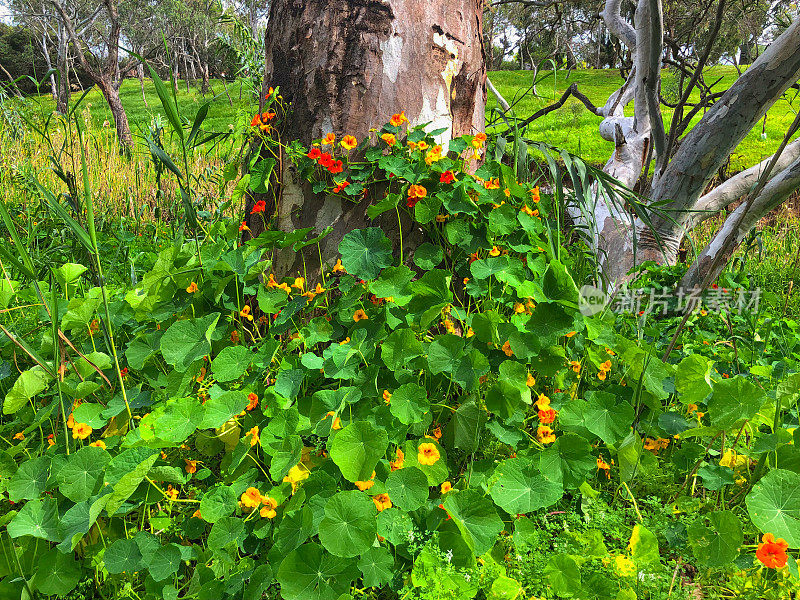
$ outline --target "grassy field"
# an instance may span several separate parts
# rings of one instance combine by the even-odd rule
[[[617,70],[582,69],[569,72],[542,72],[535,94],[527,91],[533,80],[532,71],[496,71],[489,74],[492,81],[507,100],[513,103],[513,115],[524,119],[537,110],[556,101],[574,81],[595,105],[601,105],[623,82]],[[614,145],[600,138],[597,132],[601,118],[590,113],[578,100],[571,98],[564,106],[534,122],[529,129],[528,136],[570,151],[595,164],[604,164]],[[251,94],[237,82],[228,84],[229,99],[222,81],[216,80],[211,83],[216,96],[210,93],[203,97],[193,85],[188,92],[184,81],[178,83],[178,101],[184,116],[191,120],[202,104],[213,99],[206,123],[207,129],[222,132],[254,111]],[[731,168],[734,172],[755,164],[775,151],[793,118],[797,104],[781,99],[744,140],[731,157]],[[163,113],[152,83],[145,81],[145,105],[138,80],[125,80],[120,92],[134,133],[148,130],[154,114]],[[99,91],[95,87],[84,101],[90,110],[93,124],[100,126],[106,121],[111,121],[111,115]],[[715,89],[726,89],[735,81],[736,73],[733,67],[713,67],[708,70],[706,81],[721,80]],[[48,114],[54,106],[49,96],[40,96],[39,103],[42,114]],[[496,119],[497,100],[489,93],[486,115]],[[669,126],[672,110],[663,106],[665,125]],[[664,79],[664,88],[668,89],[671,79],[667,72]],[[632,114],[631,104],[625,114]]]
[[[622,85],[623,81],[617,70],[599,70],[585,69],[570,72],[540,73],[539,78],[548,75],[537,87],[538,96],[530,92],[522,96],[533,82],[533,73],[529,71],[499,71],[490,73],[489,77],[504,97],[514,105],[513,114],[521,119],[527,117],[539,109],[556,101],[573,82],[596,105],[603,105],[611,94]],[[598,137],[598,126],[602,118],[592,114],[577,99],[571,98],[563,106],[530,125],[528,136],[570,151],[595,164],[605,163],[613,149],[613,144]],[[735,172],[759,162],[776,150],[795,115],[798,105],[796,100],[793,107],[787,100],[780,100],[771,109],[764,120],[757,125],[739,146],[731,158],[731,170]],[[725,90],[737,79],[734,67],[711,67],[706,74],[706,82],[712,82],[722,78],[715,90]],[[497,100],[490,93],[487,102],[487,113],[491,114],[498,106]],[[668,128],[673,110],[662,106],[665,124]],[[667,90],[671,80],[670,74],[665,74],[663,86]],[[632,114],[632,103],[626,110],[626,114]],[[692,121],[700,121],[701,114]],[[766,135],[762,137],[762,126]],[[693,98],[699,97],[695,91]]]
[[[194,85],[190,85],[188,91],[184,80],[179,80],[177,87],[177,97],[182,116],[191,121],[204,103],[211,101],[209,112],[204,125],[209,131],[223,131],[236,124],[238,118],[250,120],[249,114],[254,110],[249,89],[238,81],[227,83],[227,95],[226,83],[221,80],[212,80],[211,85],[213,92],[202,95]],[[127,79],[123,81],[120,93],[122,102],[126,110],[134,136],[149,129],[153,116],[157,114],[164,116],[161,104],[151,80],[147,79],[144,85],[144,100],[139,82],[135,79]],[[81,105],[89,108],[92,124],[101,127],[106,120],[113,125],[111,113],[102,95],[97,87],[92,87]],[[36,100],[42,115],[49,114],[54,108],[54,103],[49,95],[41,95]],[[72,101],[76,103],[82,93],[73,93]]]

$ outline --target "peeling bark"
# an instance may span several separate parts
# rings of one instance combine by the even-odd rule
[[[432,2],[425,0],[276,0],[271,5],[267,35],[264,87],[280,87],[283,98],[292,106],[282,135],[307,145],[329,132],[353,134],[360,140],[369,135],[369,130],[387,122],[391,115],[404,110],[412,125],[429,122],[431,129],[445,128],[438,141],[444,145],[455,136],[483,131],[486,94],[485,58],[482,43],[482,0],[451,0]],[[331,224],[335,229],[323,244],[323,260],[331,259],[343,235],[350,230],[370,224],[364,210],[382,190],[369,190],[370,195],[355,203],[311,192],[310,187],[297,182],[290,166],[285,164],[279,176],[283,185],[278,197],[265,200],[274,206],[280,229],[290,230],[312,226],[318,232]],[[320,268],[317,247],[308,247],[303,255],[286,253],[275,258],[277,274],[305,271],[310,278]],[[376,222],[396,244],[400,244],[397,214],[390,213]],[[252,235],[259,235],[256,223]]]
[[[625,84],[613,94],[598,112],[606,117],[600,125],[601,137],[615,142],[615,150],[603,169],[631,189],[654,155],[657,161],[649,201],[659,203],[659,209],[650,212],[652,228],[632,219],[624,207],[613,205],[598,196],[600,187],[596,186],[594,204],[579,212],[575,206],[570,211],[582,225],[589,225],[606,285],[619,283],[635,265],[650,259],[662,264],[674,264],[683,238],[693,227],[751,191],[773,158],[768,159],[702,195],[721,165],[772,104],[800,77],[800,18],[787,28],[712,107],[684,139],[671,159],[666,144],[658,97],[662,46],[661,0],[638,0],[634,28],[620,16],[620,0],[606,0],[603,17],[609,30],[631,49],[634,67]],[[760,218],[779,204],[800,185],[800,140],[787,145],[775,162],[774,175],[753,201],[734,212],[686,275],[683,285],[689,287],[719,273],[734,250]],[[634,116],[625,117],[622,109],[634,99]],[[727,255],[721,260],[715,260],[723,251]]]

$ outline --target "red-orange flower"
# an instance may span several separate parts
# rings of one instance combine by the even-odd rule
[[[556,417],[556,411],[551,408],[546,408],[548,409],[538,411],[538,417],[541,423],[546,425],[553,423]]]
[[[773,568],[775,569],[784,567],[787,563],[788,557],[786,551],[788,548],[788,543],[782,538],[775,539],[773,533],[767,533],[762,538],[762,542],[758,547],[756,553],[756,558],[768,568]]]
[[[248,404],[246,408],[247,411],[250,411],[258,407],[259,398],[256,394],[252,392],[248,394]]]
[[[427,196],[427,189],[423,186],[414,184],[409,187],[408,193],[408,197],[407,206],[413,208],[420,199]]]
[[[319,159],[319,164],[325,168],[329,168],[334,165],[334,159],[330,153],[324,152],[326,153],[322,153]]]
[[[317,147],[313,147],[307,154],[306,156],[311,159],[315,160],[319,159],[322,155],[322,154],[321,150]]]
[[[324,145],[331,145],[335,143],[336,136],[332,133],[328,133],[320,142]]]
[[[390,120],[390,125],[397,127],[401,126],[405,122],[409,122],[403,110],[401,113],[397,113],[393,115]]]
[[[440,183],[450,184],[451,183],[455,180],[455,177],[451,170],[447,170],[440,175]]]
[[[265,201],[261,200],[258,200],[254,205],[251,211],[251,214],[255,214],[264,212],[265,210]]]
[[[341,160],[332,161],[332,164],[327,168],[331,174],[337,174],[343,172],[343,163]]]

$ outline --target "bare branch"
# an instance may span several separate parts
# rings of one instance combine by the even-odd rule
[[[487,76],[486,82],[488,90],[494,95],[504,112],[510,110],[510,105],[508,103],[496,88]]]
[[[604,8],[599,16],[605,21],[607,28],[632,50],[635,49],[637,41],[636,34],[632,26],[622,18],[620,9],[622,0],[606,0]]]
[[[600,110],[583,94],[577,89],[577,83],[573,82],[556,102],[541,109],[516,125],[521,128],[526,126],[541,117],[563,106],[567,99],[572,95],[579,100],[595,115],[602,116]]]
[[[692,229],[705,220],[715,215],[726,206],[743,197],[758,181],[773,158],[772,155],[756,165],[745,170],[730,178],[706,194],[700,197],[693,211],[691,219],[687,225],[687,229]],[[774,170],[782,171],[800,157],[800,139],[797,139],[786,146],[775,164]]]

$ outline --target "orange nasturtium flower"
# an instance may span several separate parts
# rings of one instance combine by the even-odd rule
[[[253,317],[251,313],[251,309],[249,305],[245,305],[240,312],[240,316],[251,321],[253,320]]]
[[[537,398],[536,405],[539,410],[545,410],[550,408],[550,398],[544,394],[540,393]]]
[[[197,469],[198,460],[184,459],[185,463],[185,469],[187,473],[191,474],[196,473]]]
[[[401,448],[397,448],[396,455],[396,460],[390,462],[391,471],[399,470],[399,469],[403,468],[404,464],[404,454]]]
[[[295,288],[301,291],[304,289],[305,281],[306,280],[302,277],[297,277],[291,285],[290,287]]]
[[[340,145],[347,150],[351,150],[355,148],[358,144],[357,140],[354,136],[350,135],[346,135],[341,139]]]
[[[337,261],[332,270],[333,273],[345,272],[341,259],[337,259]]]
[[[178,500],[177,499],[179,494],[179,490],[172,487],[172,485],[168,485],[168,486],[165,492],[167,497],[172,501]]]
[[[192,518],[202,519],[201,511],[198,509],[192,514]]]
[[[190,294],[198,291],[198,287],[196,283],[197,282],[192,281],[188,287],[187,285],[186,292]]]
[[[259,443],[260,438],[259,435],[259,426],[255,426],[249,430],[245,436],[252,436],[250,440],[250,445],[252,447]]]
[[[500,185],[499,178],[495,178],[493,179],[491,178],[484,183],[484,187],[488,190],[495,189],[499,189]]]
[[[527,204],[526,204],[519,210],[527,215],[533,217],[535,216],[534,211],[527,206]]]
[[[484,144],[487,138],[486,134],[482,132],[478,132],[473,138],[472,143],[473,147],[477,149],[483,147]]]
[[[405,115],[404,111],[400,111],[402,112],[393,114],[389,121],[392,126],[399,127],[404,123],[409,121]]]
[[[513,351],[510,344],[510,341],[506,341],[503,345],[501,349],[506,355],[510,357],[513,356]]]
[[[556,411],[552,408],[548,408],[543,410],[539,410],[537,414],[541,424],[547,425],[553,423],[557,415]]]
[[[775,539],[773,533],[766,533],[762,538],[762,542],[758,547],[756,553],[757,559],[768,568],[778,569],[786,566],[788,558],[786,551],[788,548],[788,543],[782,538]]]
[[[489,255],[492,257],[496,257],[500,255],[501,251],[497,246],[493,246],[492,250],[490,250]]]
[[[439,460],[440,454],[436,446],[432,443],[427,442],[419,445],[418,448],[418,454],[417,458],[419,463],[423,465],[433,465]]]
[[[365,311],[362,309],[358,309],[354,312],[353,316],[353,321],[358,322],[361,320],[366,320],[369,318]]]
[[[451,491],[452,489],[452,485],[449,481],[445,481],[441,486],[440,488],[441,494],[445,494]]]
[[[276,516],[276,509],[278,505],[277,501],[270,497],[263,497],[263,495],[261,499],[265,506],[261,508],[259,513],[261,517],[272,519]]]
[[[382,396],[384,401],[386,405],[389,405],[391,400],[392,395],[388,390],[384,390]]]
[[[390,133],[385,133],[380,136],[383,141],[389,146],[391,146],[395,145],[397,140],[395,135]]]
[[[606,471],[606,475],[610,478],[610,465],[604,461],[604,459],[601,455],[596,458],[597,469]]]
[[[392,503],[390,498],[388,494],[383,493],[375,496],[374,495],[372,499],[378,511],[379,512],[392,507]]]
[[[250,411],[258,407],[259,397],[254,393],[252,392],[248,394],[248,404],[246,408],[247,411]]]
[[[335,134],[331,132],[326,135],[321,141],[322,146],[323,145],[331,145],[335,143],[336,138]]]
[[[374,486],[374,479],[376,474],[374,470],[371,477],[369,481],[356,481],[355,484],[358,489],[362,491],[366,491]]]
[[[253,487],[249,487],[241,496],[240,501],[241,506],[247,508],[257,508],[262,502],[262,496],[260,492],[257,488]]]
[[[340,417],[336,416],[331,427],[334,430],[338,430],[342,429],[342,427]]]
[[[537,429],[537,438],[541,444],[549,444],[555,442],[556,437],[553,431],[549,426],[545,425],[540,425]]]
[[[540,202],[540,192],[538,186],[530,190],[531,198],[532,196],[532,200],[535,204]]]
[[[580,361],[573,360],[569,362],[569,364],[572,370],[577,374],[579,374],[581,369],[581,365]]]
[[[93,428],[85,423],[77,423],[73,428],[73,439],[86,439],[92,434]]]
[[[17,432],[13,437],[13,439],[22,441],[23,440],[25,439],[25,436],[23,432]]]

